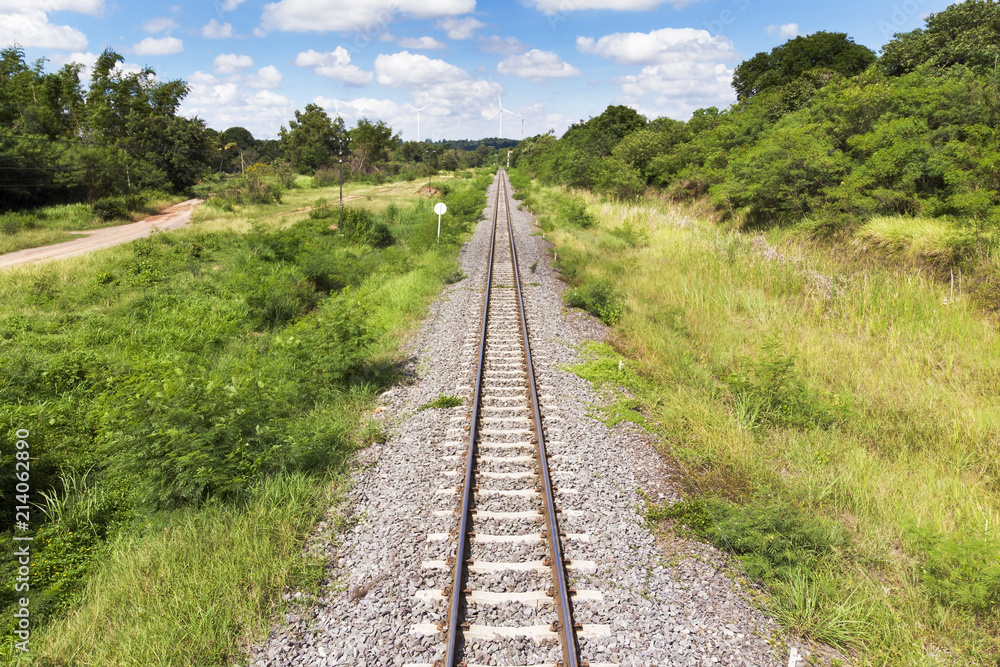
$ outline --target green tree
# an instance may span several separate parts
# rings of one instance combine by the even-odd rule
[[[385,160],[389,151],[399,145],[400,139],[398,134],[393,134],[392,129],[383,121],[372,123],[366,118],[362,118],[358,122],[356,127],[350,131],[351,145],[351,168],[355,173],[369,174],[377,169],[377,164]]]
[[[279,137],[282,153],[291,164],[292,168],[300,172],[310,172],[321,166],[328,165],[336,152],[337,139],[344,134],[343,121],[338,117],[335,124],[323,109],[317,105],[311,103],[306,105],[304,111],[295,110],[295,120],[289,121],[289,129],[282,127],[279,132]]]
[[[986,0],[969,0],[950,6],[942,12],[930,14],[926,19],[926,28],[903,34],[896,34],[891,42],[884,46],[880,64],[888,75],[897,76],[914,71],[923,64],[940,69],[962,64],[980,74],[994,71],[1000,58],[1000,4]]]
[[[867,47],[857,44],[844,33],[831,33],[821,31],[805,37],[797,37],[775,48],[769,53],[761,52],[740,64],[735,70],[732,84],[739,101],[745,101],[765,90],[790,83],[810,71],[818,69],[830,70],[843,76],[850,77],[867,69],[876,59],[875,54]]]

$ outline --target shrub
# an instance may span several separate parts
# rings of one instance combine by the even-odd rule
[[[564,300],[569,306],[583,309],[599,318],[608,325],[615,325],[624,313],[626,294],[610,280],[600,279],[588,283],[581,287],[567,291],[564,295]]]
[[[963,537],[938,535],[926,530],[919,530],[912,533],[921,561],[920,580],[934,602],[943,607],[959,607],[985,618],[1000,610],[1000,563],[997,559],[1000,546],[995,540],[989,541],[970,536]]]
[[[738,556],[751,577],[767,582],[788,578],[792,573],[813,566],[816,560],[846,546],[847,538],[842,528],[835,523],[816,516],[806,511],[780,502],[758,499],[747,505],[737,505],[723,499],[705,498],[676,503],[672,505],[651,507],[647,515],[651,521],[672,520],[689,529],[700,538],[706,539],[718,548]]]
[[[356,242],[365,244],[375,248],[385,248],[393,244],[395,240],[390,229],[386,223],[378,219],[371,213],[365,209],[357,208],[350,208],[344,210],[344,232],[347,237]]]
[[[595,223],[594,217],[588,212],[586,204],[581,199],[574,197],[570,197],[565,199],[558,208],[559,215],[566,224],[586,229],[592,227]]]
[[[37,220],[35,216],[28,214],[13,212],[9,212],[0,215],[0,233],[9,235],[13,235],[23,231],[33,229],[37,227]]]
[[[92,208],[93,213],[103,220],[108,221],[128,218],[129,208],[125,199],[121,197],[108,197],[97,200],[93,203]]]
[[[760,426],[780,426],[806,428],[826,428],[833,425],[840,417],[836,410],[824,405],[817,393],[806,386],[796,369],[794,357],[781,352],[779,343],[773,339],[762,346],[763,353],[758,362],[743,358],[744,370],[735,371],[724,379],[733,393],[737,417],[743,426],[751,429]]]

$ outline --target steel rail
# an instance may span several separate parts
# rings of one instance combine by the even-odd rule
[[[479,431],[477,427],[481,406],[481,390],[485,367],[487,328],[495,248],[496,231],[500,201],[500,185],[498,185],[497,201],[494,209],[486,287],[481,328],[481,341],[476,381],[473,399],[473,409],[466,463],[466,473],[462,493],[462,501],[457,539],[458,543],[450,591],[445,591],[446,595],[450,595],[447,623],[447,638],[446,653],[443,665],[447,667],[459,667],[458,647],[460,610],[463,597],[463,579],[468,543],[469,524],[474,497],[474,481]]]
[[[554,496],[548,462],[539,403],[538,399],[520,279],[514,235],[509,206],[505,206],[514,274],[520,324],[528,376],[529,396],[532,408],[536,439],[540,484],[544,496],[546,521],[550,548],[549,556],[554,584],[554,599],[559,627],[552,628],[559,635],[564,659],[561,667],[580,667],[581,662],[570,600],[571,593],[566,578],[565,562],[560,540],[561,534],[559,528]],[[510,202],[507,198],[503,172],[501,179],[505,202]]]
[[[563,659],[557,663],[560,667],[586,667],[586,661],[581,661],[570,599],[571,592],[566,579],[565,561],[560,542],[560,532],[546,449],[532,360],[512,223],[504,170],[498,171],[496,203],[494,207],[486,292],[484,300],[479,358],[473,403],[472,424],[466,459],[466,473],[462,491],[462,499],[452,582],[445,590],[445,595],[449,596],[449,608],[446,622],[439,625],[440,630],[447,629],[446,652],[444,660],[437,660],[434,667],[461,667],[466,664],[459,657],[460,624],[469,539],[469,527],[475,492],[474,482],[478,449],[482,386],[485,368],[488,316],[500,205],[503,200],[510,245],[522,341],[528,377],[528,392],[533,416],[540,483],[544,499],[546,528],[549,545],[549,558],[554,585],[553,595],[557,617],[551,628],[559,637]]]

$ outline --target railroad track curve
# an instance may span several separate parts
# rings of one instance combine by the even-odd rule
[[[444,459],[447,465],[437,495],[454,498],[454,508],[435,511],[435,516],[455,520],[450,532],[428,534],[428,542],[446,542],[447,558],[427,561],[423,567],[448,574],[443,588],[418,591],[418,597],[442,605],[443,620],[415,629],[441,638],[440,656],[428,665],[413,664],[408,667],[470,667],[507,664],[522,667],[584,667],[590,664],[580,653],[580,637],[610,635],[609,626],[574,623],[573,603],[601,599],[600,591],[572,589],[569,574],[594,572],[594,562],[567,560],[562,542],[589,539],[587,534],[568,534],[560,529],[560,516],[581,511],[559,509],[559,495],[575,493],[576,489],[555,487],[550,463],[558,463],[546,450],[546,435],[558,434],[560,416],[540,402],[532,356],[505,173],[500,169],[497,180],[488,269],[479,331],[471,410],[448,431]]]

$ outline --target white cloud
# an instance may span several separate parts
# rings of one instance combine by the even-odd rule
[[[232,54],[219,54],[213,61],[213,72],[217,74],[221,74],[225,75],[238,73],[239,71],[253,66],[253,60],[250,56],[230,53]]]
[[[276,138],[280,127],[294,117],[295,103],[287,97],[268,90],[249,91],[238,81],[221,82],[211,75],[199,71],[186,78],[192,88],[180,107],[180,113],[187,116],[197,116],[205,120],[210,126],[220,130],[235,126],[245,127],[257,138]]]
[[[589,37],[577,37],[577,46],[580,51],[599,55],[620,64],[631,65],[646,65],[709,61],[732,60],[738,56],[729,38],[711,35],[708,31],[690,28],[664,28],[647,33],[614,33],[595,40]]]
[[[231,23],[224,23],[220,24],[217,20],[213,18],[206,25],[202,27],[201,32],[202,36],[213,39],[220,39],[234,37],[233,27]]]
[[[397,119],[405,114],[404,107],[391,100],[384,99],[362,98],[347,101],[321,96],[314,98],[313,102],[323,108],[331,117],[335,117],[337,111],[348,117],[345,121],[349,126],[352,119],[368,118],[370,120],[384,120],[394,128],[398,128]]]
[[[516,37],[510,36],[503,38],[497,35],[479,38],[479,45],[481,50],[487,53],[496,53],[511,54],[524,52],[526,49],[525,45]]]
[[[175,29],[179,27],[178,23],[172,19],[168,18],[153,18],[142,24],[142,28],[146,33],[154,34]]]
[[[713,106],[725,108],[735,101],[735,94],[731,87],[733,71],[723,64],[714,64],[703,62],[688,62],[665,65],[646,66],[638,75],[629,75],[616,80],[621,86],[623,96],[620,101],[634,106],[651,97],[655,106],[649,115],[666,115],[676,118],[687,118],[695,109]]]
[[[666,2],[677,8],[690,4],[699,0],[529,0],[537,9],[549,15],[565,13],[580,10],[601,10],[642,11],[651,10]]]
[[[429,36],[422,36],[424,37],[414,38],[407,37],[399,39],[399,45],[404,48],[421,49],[440,49],[445,48],[445,44]]]
[[[133,46],[134,53],[138,55],[168,55],[182,52],[184,48],[182,40],[172,37],[156,38],[148,37]]]
[[[476,29],[484,27],[484,23],[470,17],[459,19],[447,19],[439,22],[438,27],[446,31],[448,38],[454,40],[464,40],[472,37]]]
[[[277,68],[273,66],[266,66],[259,69],[257,74],[247,76],[247,85],[253,88],[272,88],[280,85],[283,81],[283,76]]]
[[[69,11],[93,15],[101,15],[105,10],[104,0],[33,0],[28,4],[22,0],[0,0],[0,12],[9,11],[25,13],[25,5],[30,4],[31,10],[44,12],[55,11]]]
[[[224,0],[221,7],[223,11],[232,11],[238,8],[246,0]]]
[[[767,34],[772,35],[778,34],[781,39],[791,39],[803,35],[800,31],[799,24],[795,23],[789,23],[780,25],[774,24],[767,26],[766,30]]]
[[[311,49],[305,52],[300,52],[297,56],[294,65],[302,67],[312,67],[318,75],[338,80],[351,85],[360,86],[370,83],[373,76],[371,72],[367,72],[354,65],[350,64],[350,55],[345,48],[338,46],[334,51],[322,53]]]
[[[726,37],[711,35],[707,30],[666,28],[646,33],[615,33],[597,39],[578,36],[576,45],[580,51],[599,55],[620,65],[644,65],[640,72],[613,79],[621,86],[622,96],[616,101],[638,108],[649,109],[648,114],[685,118],[695,109],[710,106],[726,107],[736,99],[731,87],[732,70],[724,63],[739,58],[732,44]]]
[[[520,78],[538,82],[543,82],[549,79],[581,76],[582,74],[579,69],[565,62],[555,53],[534,49],[524,54],[509,56],[499,63],[497,69],[501,74],[511,74]]]
[[[341,0],[280,0],[266,5],[261,19],[264,28],[285,31],[310,32],[345,31],[358,30],[371,37],[385,30],[386,26],[393,21],[397,13],[420,19],[426,19],[458,15],[475,11],[475,0],[367,0],[363,2],[345,2]]]
[[[380,54],[375,61],[375,70],[379,84],[395,87],[408,87],[419,88],[444,83],[467,80],[469,76],[465,70],[439,59],[432,59],[420,54],[414,54],[404,51],[392,55]]]
[[[24,47],[33,47],[50,48],[73,51],[86,48],[88,41],[84,33],[70,26],[49,24],[45,11],[29,11],[24,13],[0,14],[0,46],[10,46],[16,43]]]

